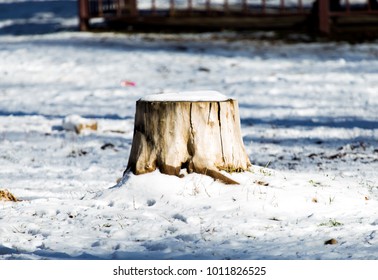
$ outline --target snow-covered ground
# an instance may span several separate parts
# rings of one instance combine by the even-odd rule
[[[376,43],[353,45],[342,43],[323,43],[293,44],[239,39],[234,33],[183,35],[88,33],[76,32],[76,1],[70,1],[0,1],[0,189],[7,189],[22,201],[18,202],[0,202],[0,259],[60,259],[64,258],[137,259],[378,259],[378,47]],[[193,90],[216,90],[239,101],[243,139],[253,166],[250,172],[230,175],[241,185],[229,186],[202,175],[192,174],[180,178],[154,173],[136,176],[130,174],[115,187],[127,164],[133,133],[135,101],[147,95],[167,91],[189,91]],[[87,130],[80,134],[63,129],[63,120],[72,113],[98,123],[97,131]],[[42,10],[29,10],[38,2]],[[336,244],[324,245],[330,239],[336,240]]]

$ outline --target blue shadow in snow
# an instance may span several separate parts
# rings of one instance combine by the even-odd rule
[[[31,112],[15,111],[11,112],[5,111],[0,111],[0,117],[14,116],[18,117],[37,116],[43,117],[47,119],[64,118],[66,117],[66,115],[42,114],[35,112]],[[117,114],[107,114],[101,115],[91,114],[87,114],[85,115],[81,115],[83,118],[98,119],[121,120],[127,120],[133,118],[133,116],[121,116]]]
[[[40,1],[9,3],[0,3],[0,21],[11,20],[11,24],[2,26],[0,29],[0,35],[30,35],[52,33],[66,28],[61,25],[61,19],[71,19],[77,17],[77,1],[73,0],[65,1]]]
[[[310,128],[317,127],[342,128],[346,128],[349,129],[353,128],[370,129],[378,129],[378,120],[376,121],[366,120],[355,117],[339,117],[335,118],[325,117],[321,117],[316,120],[308,118],[298,119],[271,119],[249,118],[241,118],[241,124],[245,126],[258,125],[268,125],[278,127],[306,127]]]

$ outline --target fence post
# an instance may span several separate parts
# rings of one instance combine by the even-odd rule
[[[137,16],[138,14],[137,4],[137,0],[132,0],[128,1],[130,2],[130,15],[133,16]],[[153,11],[155,14],[156,10],[156,4],[154,4],[155,6],[155,10]],[[153,3],[152,4],[153,6]]]
[[[79,23],[79,30],[82,31],[87,31],[89,28],[89,5],[88,0],[80,0],[78,1]]]
[[[321,33],[328,34],[330,33],[330,17],[329,4],[329,0],[318,0],[319,6],[318,12],[319,11],[318,17],[319,19],[319,30]]]

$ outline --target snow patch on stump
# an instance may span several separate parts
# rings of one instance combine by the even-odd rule
[[[149,95],[144,97],[140,99],[141,101],[152,102],[188,102],[211,101],[225,101],[231,99],[226,96],[216,91],[205,90],[207,91],[192,91],[176,92],[172,92],[157,94]]]

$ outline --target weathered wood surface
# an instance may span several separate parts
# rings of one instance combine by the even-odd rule
[[[137,101],[133,141],[127,169],[135,174],[143,174],[159,169],[161,173],[179,176],[182,169],[186,169],[188,173],[194,172],[208,175],[229,184],[236,184],[238,183],[224,175],[219,171],[238,172],[248,170],[251,164],[246,153],[241,135],[237,100],[230,99],[225,101],[145,101],[141,100]]]

